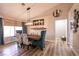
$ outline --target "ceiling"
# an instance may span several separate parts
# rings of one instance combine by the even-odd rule
[[[55,3],[26,3],[25,6],[21,5],[21,3],[0,3],[0,16],[2,16],[6,18],[11,19],[22,21],[26,21],[27,19],[27,10],[25,10],[29,7],[31,7],[30,18],[33,18],[37,16],[42,15],[48,11],[49,10],[55,7],[56,6],[61,4]],[[48,12],[49,13],[51,11]]]

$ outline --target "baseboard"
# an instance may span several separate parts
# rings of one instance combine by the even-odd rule
[[[50,42],[54,42],[54,40],[44,40]]]
[[[4,45],[16,42],[17,41],[12,41],[10,42],[4,43]]]
[[[74,56],[79,56],[79,55],[75,50],[74,48],[71,48],[72,52],[76,55]]]

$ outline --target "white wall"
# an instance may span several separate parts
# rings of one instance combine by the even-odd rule
[[[79,27],[78,30],[75,34],[74,32],[72,37],[71,35],[70,38],[74,38],[69,40],[72,41],[73,40],[72,44],[73,42],[73,47],[72,45],[73,49],[78,53],[79,56]],[[71,9],[69,13],[69,21],[72,20],[74,20],[73,15],[74,17],[74,9],[77,9],[79,12],[79,6],[78,8],[79,4],[74,4]],[[72,33],[69,34],[72,35]],[[72,31],[71,29],[70,31]]]
[[[58,39],[60,39],[62,36],[67,37],[67,19],[63,19],[65,20],[55,20],[55,37]]]
[[[51,41],[55,40],[55,29],[54,31],[55,27],[54,25],[55,25],[54,19],[52,15],[48,15],[50,16],[46,16],[35,18],[32,20],[39,19],[44,19],[45,23],[44,27],[45,27],[47,31],[46,32],[46,39],[45,40]],[[40,34],[41,30],[34,30],[30,28],[34,26],[30,26],[28,29],[29,32],[27,33],[33,33]]]
[[[60,5],[55,7],[54,9],[58,9],[62,10],[62,13],[60,17],[58,17],[54,18],[52,14],[53,10],[52,8],[51,11],[52,9],[51,13],[46,16],[42,15],[44,16],[40,16],[38,17],[33,19],[33,20],[38,19],[43,19],[41,18],[45,19],[45,26],[47,29],[46,36],[46,40],[51,40],[49,41],[53,40],[51,41],[55,40],[55,20],[64,19],[62,20],[67,19],[68,15],[68,13],[72,5],[73,4],[65,4],[61,5],[63,4]],[[30,34],[30,32],[35,32],[31,29],[28,29]],[[36,31],[35,31],[36,33],[38,32]],[[63,8],[64,7],[66,8]],[[48,12],[49,12],[49,11],[48,10]],[[39,30],[39,32],[40,32],[40,31]]]
[[[44,19],[45,21],[45,25],[43,25],[47,28],[46,31],[47,29],[46,36],[46,40],[52,41],[55,40],[55,20],[54,22],[55,19],[52,14],[53,10],[53,7],[52,9],[45,12],[44,14],[46,13],[49,12],[45,17],[44,15],[42,16],[42,15],[38,17],[34,18],[34,20],[37,19]],[[63,19],[67,18],[68,14],[68,12],[70,8],[72,5],[73,4],[64,4],[62,5],[63,4],[60,5],[55,7],[54,9],[58,9],[62,10],[62,15],[61,16],[56,18],[57,19]],[[28,28],[29,32],[27,33],[35,32],[33,33],[40,34],[39,32],[41,31],[38,31],[30,29],[31,27],[31,26]],[[52,11],[50,12],[48,11]],[[15,23],[17,22],[13,22]],[[65,8],[64,9],[64,7],[65,7]],[[51,15],[50,16],[50,14],[51,14]],[[7,23],[7,22],[6,21],[6,23]],[[18,22],[18,24],[19,24],[19,23]],[[11,24],[10,23],[10,25],[11,25]],[[15,24],[15,25],[16,25],[17,24]]]

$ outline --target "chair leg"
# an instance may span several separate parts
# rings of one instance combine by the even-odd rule
[[[22,42],[20,45],[21,45],[21,48],[25,48],[25,46]]]
[[[40,49],[43,51],[43,48]]]
[[[27,50],[29,50],[29,45],[27,45]]]
[[[25,45],[23,43],[22,47],[25,48]]]

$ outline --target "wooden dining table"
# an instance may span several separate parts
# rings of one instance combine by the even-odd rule
[[[31,40],[39,40],[41,36],[39,35],[27,35],[28,39]]]

